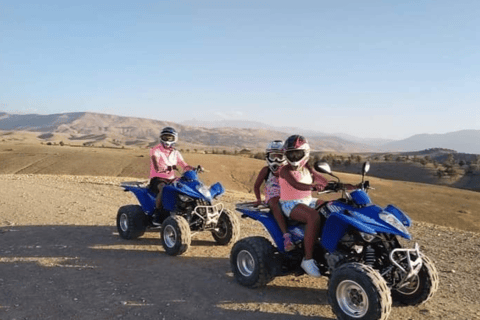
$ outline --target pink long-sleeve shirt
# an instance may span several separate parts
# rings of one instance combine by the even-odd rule
[[[150,178],[157,177],[170,180],[175,178],[175,174],[172,166],[180,166],[184,171],[188,164],[184,160],[180,152],[175,149],[171,148],[165,148],[161,143],[150,149]],[[159,171],[157,172],[154,165],[153,161],[156,161]]]

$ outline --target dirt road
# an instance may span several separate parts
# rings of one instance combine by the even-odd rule
[[[313,279],[306,276],[277,278],[264,289],[251,290],[238,285],[232,277],[228,260],[231,247],[217,247],[209,234],[194,235],[192,246],[187,253],[179,257],[170,257],[164,253],[157,233],[150,233],[135,241],[122,240],[116,233],[115,218],[119,206],[136,202],[132,195],[122,191],[117,185],[126,178],[34,175],[0,175],[0,319],[242,319],[335,319],[326,297],[327,278]],[[480,271],[477,265],[480,260],[480,234],[423,223],[416,223],[412,230],[415,241],[420,243],[424,252],[435,261],[440,277],[440,289],[432,299],[420,307],[394,307],[389,319],[397,320],[422,319],[480,319]],[[232,209],[235,202],[251,200],[252,195],[230,191],[222,199]],[[242,218],[242,236],[264,234],[262,227]]]

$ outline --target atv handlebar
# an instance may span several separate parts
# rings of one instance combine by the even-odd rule
[[[199,165],[194,169],[197,173],[211,172],[210,171],[205,169],[203,166]]]
[[[334,193],[338,192],[343,191],[345,192],[349,190],[347,186],[352,186],[348,184],[344,184],[339,182],[330,181],[327,185],[322,191],[318,191],[318,194],[323,194]],[[370,184],[368,180],[355,185],[353,185],[354,188],[363,190],[367,192],[371,189],[374,190],[374,188],[370,187]]]

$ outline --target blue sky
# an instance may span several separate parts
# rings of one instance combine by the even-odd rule
[[[480,1],[301,1],[181,1],[177,0],[143,1],[83,1],[73,5],[68,1],[0,1],[0,111],[12,113],[33,113],[46,114],[88,111],[180,122],[191,119],[206,120],[238,119],[259,121],[275,126],[303,127],[324,132],[341,132],[361,137],[402,139],[418,133],[442,133],[466,129],[480,129]]]

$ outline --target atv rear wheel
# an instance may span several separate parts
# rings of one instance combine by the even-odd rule
[[[407,286],[399,289],[392,290],[392,297],[393,301],[398,302],[404,305],[415,306],[423,303],[432,297],[437,290],[439,285],[439,280],[438,273],[433,263],[429,258],[422,254],[421,255],[423,265],[419,272],[410,282]]]
[[[240,234],[240,223],[236,215],[232,212],[228,210],[223,210],[218,220],[217,225],[213,231],[212,230],[212,235],[216,242],[220,245],[228,245],[232,243],[236,242]]]
[[[237,242],[233,247],[231,251],[230,262],[233,273],[235,278],[241,285],[252,288],[255,288],[264,286],[274,279],[272,272],[273,269],[271,264],[273,263],[274,247],[266,238],[260,237],[252,237],[248,238],[245,238]]]
[[[189,226],[187,221],[184,217],[180,216],[170,216],[163,222],[162,226],[162,230],[160,234],[163,248],[167,254],[173,256],[180,255],[187,251],[191,243],[191,235]]]
[[[145,214],[142,209],[139,205],[127,205],[119,208],[117,215],[117,229],[121,238],[129,240],[135,239],[141,236],[145,233],[146,227],[146,218]]]
[[[338,319],[345,320],[351,320],[355,319],[366,320],[383,320],[387,319],[391,311],[392,301],[389,289],[385,281],[377,271],[370,267],[359,263],[347,263],[334,270],[329,281],[328,290],[328,299],[331,306]]]

